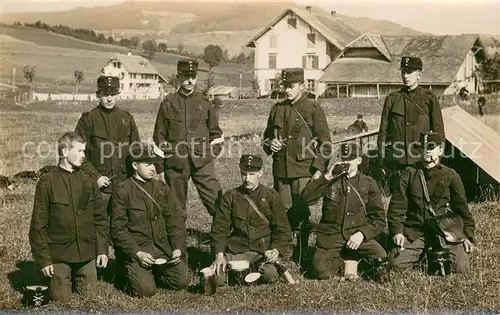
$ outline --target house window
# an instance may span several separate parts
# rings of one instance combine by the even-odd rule
[[[122,82],[120,85],[120,89],[123,90],[124,89],[124,85]]]
[[[271,34],[269,38],[270,39],[270,43],[269,48],[276,48],[276,35],[272,34]]]
[[[309,79],[307,81],[307,90],[312,93],[315,91],[315,80]]]
[[[302,68],[305,69],[319,69],[319,56],[311,54],[309,54],[303,56],[302,64]]]
[[[269,69],[276,69],[277,67],[277,54],[269,54]]]
[[[133,83],[129,83],[129,89],[132,89],[133,87]]]
[[[307,36],[307,48],[314,48],[315,46],[316,34],[314,33],[308,33]]]
[[[287,19],[288,27],[290,29],[295,28],[296,30],[297,26],[297,19],[295,17],[291,17]]]
[[[121,75],[121,79],[124,79],[125,77],[125,73],[122,72]]]

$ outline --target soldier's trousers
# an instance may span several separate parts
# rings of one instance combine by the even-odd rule
[[[90,297],[96,293],[97,275],[95,260],[77,263],[57,263],[53,264],[54,268],[54,273],[50,279],[49,288],[50,294],[53,300],[65,303],[70,299],[72,292],[72,287],[74,287],[75,292],[85,297]]]
[[[166,182],[169,186],[175,198],[179,205],[186,213],[186,205],[188,189],[188,181],[191,178],[205,207],[211,216],[214,216],[222,195],[222,190],[220,184],[215,176],[214,167],[214,162],[212,161],[201,167],[197,168],[193,165],[191,159],[184,159],[184,164],[182,169],[167,168],[164,173]]]
[[[235,254],[231,253],[225,253],[225,255],[227,262],[235,260],[246,260],[250,262],[250,264],[260,259],[263,255],[257,252],[251,251],[247,251],[247,252]],[[278,281],[279,275],[277,268],[272,264],[267,264],[263,265],[260,269],[263,279],[265,283],[272,283]],[[227,272],[221,272],[217,278],[216,276],[216,282],[219,287],[227,282]]]
[[[151,296],[156,293],[157,287],[161,287],[174,290],[186,289],[188,286],[188,268],[186,263],[183,259],[176,265],[171,265],[167,264],[161,265],[153,265],[152,268],[147,269],[141,266],[137,260],[134,258],[124,262],[126,273],[128,289],[132,296],[143,297]],[[148,252],[155,258],[168,258],[159,249],[153,246]]]
[[[425,238],[423,236],[412,242],[406,240],[404,244],[404,251],[397,248],[392,249],[389,253],[389,259],[393,269],[400,270],[404,270],[412,268],[421,260],[426,248]],[[450,248],[449,252],[450,258],[450,267],[452,273],[467,273],[469,270],[469,256],[465,251],[463,244],[459,244]]]
[[[318,279],[327,279],[333,276],[338,276],[341,272],[344,260],[354,260],[358,261],[363,258],[383,258],[388,256],[382,246],[377,241],[373,240],[363,241],[356,251],[346,247],[346,242],[341,236],[336,243],[332,244],[332,248],[327,249],[318,247],[313,257],[312,268],[313,266],[313,274],[315,274]]]

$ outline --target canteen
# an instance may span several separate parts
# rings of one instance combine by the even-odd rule
[[[50,296],[49,291],[47,286],[41,285],[29,285],[24,288],[24,292],[22,300],[23,304],[27,306],[32,306],[37,307],[48,304],[50,300]]]
[[[240,285],[244,285],[245,283],[245,278],[250,272],[250,266],[249,261],[245,260],[236,260],[228,262],[229,269],[228,278],[228,284],[231,286]]]
[[[200,270],[200,287],[201,293],[205,294],[206,295],[211,295],[215,294],[216,290],[215,272],[213,268],[208,267]]]

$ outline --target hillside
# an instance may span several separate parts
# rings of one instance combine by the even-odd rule
[[[158,32],[163,31],[186,34],[222,31],[248,31],[262,28],[281,12],[285,9],[298,4],[291,2],[272,2],[268,3],[258,2],[214,2],[209,4],[194,2],[162,2],[142,2],[138,3],[128,2],[121,4],[97,8],[76,8],[68,11],[58,12],[30,13],[9,13],[1,15],[1,19],[6,23],[11,23],[15,21],[28,22],[43,21],[49,24],[59,24],[105,31],[120,30],[138,30]],[[379,21],[362,18],[347,17],[357,27],[361,30],[384,34],[414,34],[418,32],[388,21]]]

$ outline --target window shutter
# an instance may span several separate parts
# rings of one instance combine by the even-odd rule
[[[318,69],[319,67],[319,56],[315,55],[317,56],[314,56],[313,65],[313,69]]]
[[[303,55],[305,56],[302,56],[302,68],[305,69],[307,68],[307,56]]]

